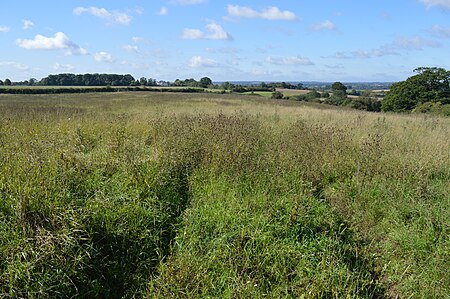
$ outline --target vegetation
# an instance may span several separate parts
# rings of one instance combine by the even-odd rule
[[[450,119],[429,116],[378,114],[342,110],[336,107],[293,101],[274,101],[266,98],[228,94],[135,93],[93,93],[80,95],[0,95],[0,282],[0,295],[8,297],[51,298],[59,297],[166,298],[386,298],[390,297],[445,298],[450,292],[450,283],[447,271],[450,265],[450,208],[448,204],[450,172]]]
[[[179,79],[176,79],[173,85],[176,86],[198,87],[205,88],[212,87],[213,84],[211,79],[207,77],[203,77],[198,81],[192,78],[190,79],[186,79],[183,81]]]
[[[134,91],[147,92],[176,92],[195,93],[206,92],[205,90],[200,88],[182,87],[150,87],[140,86],[118,87],[113,87],[109,86],[105,87],[56,87],[38,86],[34,86],[29,88],[17,87],[4,88],[0,88],[0,94],[55,94],[78,93],[102,93]]]
[[[383,100],[382,107],[382,111],[389,111],[400,112],[411,111],[420,106],[432,106],[436,104],[445,106],[450,104],[450,71],[440,68],[428,68],[422,67],[415,70],[418,74],[411,77],[404,81],[393,84],[390,91]],[[421,107],[418,111],[423,111]],[[446,106],[444,109],[448,109]]]
[[[47,86],[113,86],[123,86],[136,85],[135,79],[129,74],[125,75],[107,74],[88,74],[78,75],[68,73],[64,74],[50,75],[40,80],[39,84]]]
[[[301,83],[294,84],[290,83],[282,82],[278,82],[264,83],[264,82],[260,84],[260,87],[265,88],[269,88],[274,89],[278,88],[285,89],[303,89],[303,84]]]
[[[278,91],[273,91],[275,92],[272,92],[271,98],[274,99],[283,99],[284,96],[282,92]]]
[[[352,108],[374,112],[378,112],[381,111],[381,101],[377,98],[373,96],[371,92],[365,91],[359,96],[359,97],[348,102],[347,103],[346,105]]]
[[[322,96],[320,93],[315,90],[312,90],[305,94],[295,96],[296,101],[297,100],[310,102],[311,101],[319,100]],[[326,95],[325,96],[326,98]],[[329,98],[329,95],[328,96]]]

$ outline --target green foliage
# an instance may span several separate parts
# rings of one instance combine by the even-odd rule
[[[233,84],[229,82],[225,82],[221,84],[220,88],[226,90],[232,90],[234,88],[234,84]]]
[[[211,79],[207,77],[204,77],[200,79],[199,83],[199,87],[207,88],[209,86],[213,84],[212,80]]]
[[[442,105],[442,103],[440,102],[424,102],[426,103],[418,104],[413,110],[413,112],[420,113],[429,113],[433,114],[446,116],[450,116],[450,104]]]
[[[124,87],[114,87],[108,86],[106,87],[63,87],[49,88],[45,87],[27,88],[20,87],[4,88],[0,88],[0,94],[57,94],[98,93],[123,92],[137,91],[156,92],[176,92],[193,93],[197,93],[204,92],[204,89],[185,87],[187,88],[161,88],[132,86]]]
[[[343,105],[347,100],[347,95],[345,91],[339,90],[335,90],[332,95],[328,98],[325,99],[324,103],[332,105],[339,106]]]
[[[266,83],[264,82],[260,84],[260,87],[265,88],[269,88],[274,89],[278,88],[287,89],[303,89],[303,84],[301,83],[296,84],[298,85],[291,84],[293,83],[280,82],[276,82]]]
[[[369,95],[362,95],[355,99],[352,99],[347,105],[352,108],[360,110],[364,110],[374,112],[380,112],[381,110],[381,101]]]
[[[78,75],[67,73],[63,73],[65,74],[50,75],[40,80],[39,84],[46,86],[112,86],[129,86],[136,81],[131,75],[103,74],[78,74]]]
[[[419,68],[415,70],[418,74],[408,78],[407,80],[396,83],[392,85],[390,90],[387,94],[382,103],[382,110],[385,111],[404,112],[413,110],[417,105],[428,102],[436,103],[440,102],[443,104],[450,104],[450,72],[442,68]]]
[[[12,84],[10,79],[7,78],[6,80],[5,78],[4,85],[8,86],[12,86],[10,85]]]
[[[272,92],[271,98],[274,99],[283,99],[284,97],[283,93],[279,91],[276,91]]]
[[[174,85],[177,86],[197,87],[206,88],[212,85],[212,81],[211,79],[207,77],[204,77],[199,80],[201,81],[196,81],[194,78],[182,80],[178,79],[175,80]]]
[[[145,77],[141,77],[139,81],[140,85],[142,86],[146,86],[148,85],[148,81]]]
[[[307,93],[307,94],[295,96],[296,99],[302,101],[313,101],[321,98],[321,94],[315,90],[313,90]]]
[[[345,93],[347,89],[347,87],[343,84],[340,82],[334,82],[331,87],[333,93],[336,93],[338,91],[344,92]]]

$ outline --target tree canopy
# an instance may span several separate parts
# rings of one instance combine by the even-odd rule
[[[396,83],[391,86],[390,90],[382,102],[382,110],[399,112],[412,110],[421,104],[429,102],[433,103],[450,104],[450,72],[442,68],[430,67],[421,67],[414,70],[417,74],[408,78],[407,80]]]
[[[211,79],[207,77],[204,77],[199,80],[201,81],[196,81],[196,80],[192,78],[183,80],[177,79],[174,81],[174,85],[177,86],[197,87],[207,88],[209,86],[213,84],[212,80]]]
[[[135,83],[135,79],[129,74],[124,75],[112,74],[88,74],[78,75],[67,73],[64,74],[50,75],[42,79],[39,83],[40,85],[53,86],[105,86],[109,85],[112,86],[129,86]]]
[[[333,92],[339,91],[346,92],[347,90],[347,88],[343,83],[339,82],[334,82],[331,87]]]

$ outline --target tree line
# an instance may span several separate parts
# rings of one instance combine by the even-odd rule
[[[14,85],[19,86],[32,86],[36,85],[41,86],[156,86],[158,85],[155,79],[142,77],[137,81],[132,75],[128,74],[123,75],[119,74],[100,74],[96,73],[92,74],[89,73],[83,74],[61,73],[63,74],[59,74],[49,75],[39,80],[32,78],[28,80],[17,82],[12,82],[10,79],[0,80],[0,85],[10,86]]]
[[[130,86],[131,84],[136,82],[133,76],[129,74],[124,75],[112,74],[83,74],[75,75],[77,74],[63,73],[65,74],[50,75],[44,78],[39,81],[39,85],[48,86]]]
[[[424,112],[439,112],[450,115],[450,71],[441,68],[431,67],[421,67],[414,70],[417,74],[408,78],[407,80],[393,84],[383,101],[382,106],[383,111],[405,112],[409,111]]]

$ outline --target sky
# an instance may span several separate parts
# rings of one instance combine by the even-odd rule
[[[180,79],[208,77],[215,81],[328,81],[359,82],[378,81],[387,82],[403,80],[412,75],[415,68],[423,66],[434,66],[450,69],[450,0],[290,0],[249,0],[245,1],[221,0],[133,0],[125,1],[61,0],[2,1],[0,8],[0,79],[10,78],[13,82],[33,78],[40,79],[50,74],[67,73],[105,73],[132,74],[137,80],[141,77],[172,81]]]

